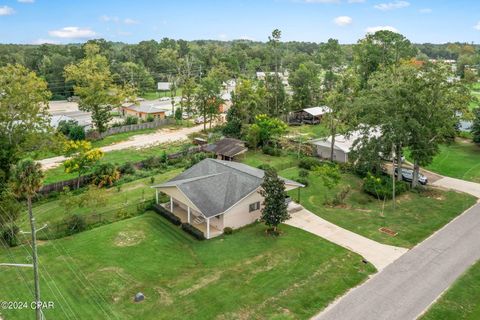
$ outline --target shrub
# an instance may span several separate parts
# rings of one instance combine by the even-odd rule
[[[309,171],[305,169],[301,168],[299,170],[298,176],[299,174],[299,177],[306,178],[309,176]]]
[[[84,140],[85,138],[85,131],[83,127],[78,124],[78,121],[74,120],[69,120],[67,121],[63,120],[59,122],[57,130],[63,134],[68,138],[71,140]]]
[[[1,235],[3,241],[10,247],[14,247],[18,245],[19,244],[18,235],[19,231],[20,231],[19,227],[15,225],[10,225],[12,226],[6,226]]]
[[[205,237],[202,231],[201,231],[192,225],[188,223],[182,223],[181,226],[182,230],[190,234],[195,238],[198,240],[205,240]]]
[[[67,235],[72,235],[83,231],[87,229],[87,224],[85,219],[82,215],[75,214],[66,219],[67,229],[66,231]]]
[[[224,234],[229,235],[233,234],[233,229],[230,227],[225,227],[223,230]]]
[[[143,168],[148,169],[152,169],[161,168],[165,167],[166,164],[163,161],[162,157],[156,156],[152,156],[146,159],[141,162]]]
[[[140,120],[136,117],[132,116],[127,116],[127,118],[125,120],[125,125],[131,125],[138,124],[138,120]]]
[[[136,170],[134,164],[131,162],[127,162],[118,167],[118,169],[122,175],[125,174],[134,174]]]
[[[146,122],[154,122],[155,118],[151,115],[148,115],[146,119]]]
[[[123,207],[119,209],[118,210],[116,213],[117,218],[122,219],[124,219],[129,218],[133,216],[132,212],[130,212],[124,207]]]
[[[99,187],[108,186],[112,186],[120,177],[120,173],[115,165],[111,163],[106,163],[99,165],[95,170],[93,174],[93,183]]]
[[[311,170],[315,167],[318,166],[322,165],[321,164],[320,160],[312,157],[305,157],[301,159],[300,160],[298,166],[300,168],[307,170]]]
[[[297,182],[306,186],[310,185],[309,184],[309,182],[307,178],[305,177],[299,177],[296,179],[296,183]]]
[[[378,177],[368,173],[366,178],[364,178],[363,191],[381,200],[388,199],[392,199],[393,195],[392,190],[393,189],[392,180],[390,176],[382,175],[378,176]],[[396,181],[395,186],[395,192],[397,196],[409,190],[409,184],[403,181]]]
[[[257,167],[257,168],[265,171],[268,170],[273,169],[271,165],[267,164],[262,164]]]
[[[154,205],[153,208],[154,211],[161,215],[173,224],[178,226],[182,224],[181,220],[179,218],[169,211],[162,206],[160,205]]]
[[[281,154],[281,149],[277,148],[267,145],[265,145],[264,147],[263,145],[262,152],[265,154],[272,156],[280,156]]]
[[[207,158],[207,154],[203,152],[199,153],[197,153],[190,156],[189,159],[189,163],[187,168],[189,168],[193,166],[203,160]]]

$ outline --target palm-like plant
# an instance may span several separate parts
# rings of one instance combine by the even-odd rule
[[[35,289],[36,313],[36,319],[38,320],[42,319],[42,316],[40,306],[40,292],[38,268],[38,261],[36,243],[36,238],[35,219],[32,210],[32,199],[41,187],[43,182],[44,175],[41,169],[41,165],[35,162],[31,159],[24,159],[19,161],[17,165],[12,168],[11,185],[13,191],[18,198],[22,198],[24,197],[27,199],[28,211],[31,229],[33,266],[34,271]]]

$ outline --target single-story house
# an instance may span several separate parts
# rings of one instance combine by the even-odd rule
[[[330,108],[326,106],[322,106],[320,107],[312,107],[299,110],[295,111],[290,114],[289,121],[290,123],[307,124],[319,124],[324,115],[331,112]]]
[[[156,197],[158,205],[160,192],[169,196],[170,200],[164,207],[185,222],[190,223],[203,232],[207,239],[223,234],[223,229],[229,227],[235,229],[252,223],[260,218],[264,199],[259,192],[264,176],[264,171],[241,163],[211,159],[205,159],[167,182],[151,187],[156,189]],[[286,191],[302,187],[303,185],[291,180],[281,178],[285,181]]]
[[[350,133],[348,136],[344,135],[335,135],[334,152],[334,160],[341,163],[345,163],[349,161],[349,154],[352,150],[354,144],[356,140],[362,137],[362,131],[358,130]],[[332,137],[316,139],[309,142],[314,146],[316,155],[323,159],[329,159],[331,154],[331,147]],[[369,132],[371,138],[378,137],[381,135],[380,131],[372,128]]]
[[[212,144],[206,145],[205,151],[215,153],[217,159],[222,160],[232,161],[240,155],[245,153],[248,149],[245,144],[245,142],[237,139],[229,138],[224,138]]]
[[[166,103],[162,103],[155,101],[140,100],[133,104],[125,104],[121,107],[122,115],[126,117],[129,116],[133,116],[145,120],[150,116],[157,120],[158,119],[164,119],[170,112],[166,109],[169,107],[164,104]]]
[[[219,106],[219,113],[224,113],[228,112],[228,111],[232,105],[232,97],[230,92],[226,92],[226,91],[221,94],[222,103]]]

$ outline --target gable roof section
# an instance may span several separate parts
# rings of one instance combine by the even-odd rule
[[[348,153],[351,151],[356,140],[362,137],[363,132],[360,130],[351,132],[349,136],[343,135],[335,135],[335,142],[334,149],[344,151],[342,152]],[[331,146],[332,137],[316,139],[311,141],[311,143],[318,146],[322,146],[330,148]],[[371,128],[368,132],[370,138],[377,138],[381,136],[380,130],[376,128]]]
[[[332,112],[330,108],[326,106],[321,106],[323,107],[312,107],[303,109],[304,112],[308,113],[313,116],[320,116],[324,114]]]
[[[248,149],[243,141],[237,139],[229,138],[223,138],[215,143],[206,147],[206,151],[213,152],[217,154],[224,155],[224,156],[233,157],[242,153],[246,152]]]
[[[154,188],[170,187],[175,186],[198,208],[205,217],[211,217],[224,212],[260,187],[263,181],[264,171],[240,163],[210,159],[205,159],[171,180]],[[301,187],[302,185],[290,180],[284,179],[285,183]]]

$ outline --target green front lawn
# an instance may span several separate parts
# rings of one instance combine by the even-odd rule
[[[141,216],[101,227],[59,240],[42,243],[39,248],[41,279],[42,301],[54,301],[55,309],[45,311],[46,319],[66,319],[70,318],[89,319],[303,319],[311,317],[349,289],[364,281],[374,270],[370,265],[362,264],[360,256],[304,231],[287,226],[280,227],[284,234],[278,237],[266,236],[264,225],[256,224],[237,231],[232,235],[201,242],[197,241],[153,212],[149,212]],[[32,277],[30,269],[10,269],[3,269],[0,284],[3,301],[32,301]],[[18,263],[27,263],[28,248],[19,247],[11,250],[9,255],[5,248],[0,248],[0,260],[14,261]],[[32,309],[20,310],[0,310],[7,319],[33,319]],[[146,299],[140,303],[133,303],[133,297],[138,292],[144,292]]]
[[[341,183],[333,189],[328,189],[324,186],[321,178],[312,172],[309,177],[309,186],[300,190],[300,196],[301,204],[307,209],[325,219],[344,228],[379,242],[392,245],[410,248],[423,240],[475,203],[476,199],[472,196],[451,191],[441,191],[437,190],[425,193],[408,192],[398,197],[395,212],[393,208],[393,201],[382,202],[362,192],[362,180],[356,176],[343,173]],[[334,207],[324,205],[325,199],[332,199],[341,189],[349,184],[352,188],[345,201],[345,205]],[[278,172],[281,176],[295,180],[298,176],[298,168],[294,167]],[[393,237],[379,231],[380,227],[386,227],[398,233]],[[290,196],[297,201],[298,191],[292,190]]]
[[[431,164],[425,168],[443,175],[480,183],[480,146],[477,145],[469,141],[457,139],[455,143],[449,145],[441,146],[440,153],[436,156]]]
[[[152,156],[160,156],[163,151],[167,152],[167,154],[181,151],[184,146],[189,144],[186,142],[180,141],[175,143],[161,144],[153,147],[138,149],[132,148],[107,152],[99,162],[100,163],[114,163],[120,165],[129,162],[137,163]],[[66,173],[63,164],[53,169],[47,170],[45,173],[44,185],[66,180],[78,177],[76,173]]]
[[[295,166],[297,166],[299,159],[293,155],[278,157],[268,155],[264,154],[260,151],[251,150],[242,155],[241,162],[256,168],[262,165],[268,165],[274,168],[278,171]]]
[[[460,278],[455,282],[452,286],[429,310],[421,319],[424,320],[456,320],[460,319],[467,320],[475,320],[480,319],[480,262],[478,262],[473,266]]]

